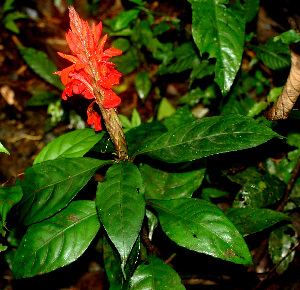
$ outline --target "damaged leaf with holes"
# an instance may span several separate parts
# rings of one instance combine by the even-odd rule
[[[282,258],[283,260],[276,268],[276,272],[281,275],[288,267],[290,263],[294,260],[295,254],[295,250],[288,255],[289,251],[298,243],[298,235],[296,230],[293,225],[289,224],[290,225],[285,225],[275,230],[270,234],[269,243],[269,248],[270,256],[274,264],[277,264]]]
[[[276,203],[281,199],[285,192],[285,184],[281,181],[275,177],[268,174],[262,174],[257,171],[252,169],[240,172],[235,176],[230,176],[230,179],[242,185],[242,187],[237,194],[233,203],[233,207],[238,208],[250,207],[251,208],[262,208],[267,207]]]

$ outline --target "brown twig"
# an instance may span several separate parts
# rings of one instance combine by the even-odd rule
[[[292,190],[296,179],[298,174],[299,174],[300,166],[300,154],[299,154],[297,162],[294,168],[289,181],[287,185],[286,191],[284,196],[281,202],[277,208],[276,211],[282,211],[284,207],[288,200],[290,194]]]
[[[284,196],[281,202],[277,208],[276,211],[282,211],[284,207],[288,201],[289,196],[292,190],[296,179],[300,169],[300,153],[298,157],[297,163],[294,168],[289,181],[287,185],[286,191]],[[264,278],[254,289],[258,289],[263,282],[270,278],[270,277],[273,273],[275,270],[288,255],[299,245],[300,241],[283,257],[278,262],[269,272]],[[266,247],[267,240],[268,239],[264,240],[264,244],[263,249],[267,248]]]
[[[259,288],[261,285],[263,283],[273,274],[277,267],[281,264],[284,259],[286,259],[286,257],[290,255],[292,251],[293,251],[299,246],[300,242],[299,240],[298,243],[291,248],[293,249],[290,249],[286,255],[280,259],[277,263],[268,273],[264,278],[254,289],[254,290]]]

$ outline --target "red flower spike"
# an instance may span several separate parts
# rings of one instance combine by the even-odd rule
[[[97,94],[97,101],[99,105],[106,109],[116,108],[120,104],[121,100],[111,89],[114,85],[119,84],[121,73],[113,68],[113,63],[107,62],[111,57],[119,55],[123,52],[113,47],[103,50],[107,39],[107,34],[100,40],[102,29],[102,23],[94,24],[90,27],[87,21],[81,19],[73,7],[69,7],[70,29],[66,35],[66,39],[70,49],[74,55],[69,55],[58,52],[60,56],[70,61],[72,65],[60,71],[56,72],[61,78],[62,83],[66,86],[61,98],[65,100],[74,94],[81,94],[87,99],[95,99]],[[101,117],[92,108],[92,103],[87,110],[88,118],[88,124],[95,124],[95,130],[101,130]],[[102,98],[98,97],[101,92]]]

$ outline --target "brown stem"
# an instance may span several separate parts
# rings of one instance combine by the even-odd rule
[[[93,84],[93,87],[96,98],[96,101],[100,109],[106,128],[114,145],[117,152],[118,152],[118,156],[119,160],[127,160],[128,158],[128,151],[125,136],[120,119],[118,115],[117,110],[116,108],[106,109],[104,108],[102,104],[104,99],[103,94],[100,90],[97,85]]]
[[[261,282],[260,280],[260,283],[253,289],[259,289],[262,284],[263,283],[268,279],[269,279],[276,269],[282,262],[284,260],[299,246],[300,242],[299,240],[298,243],[291,248],[285,255],[285,256],[280,259],[275,266],[271,269]]]

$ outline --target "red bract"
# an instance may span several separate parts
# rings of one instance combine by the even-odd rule
[[[104,46],[107,38],[107,34],[100,40],[102,28],[101,22],[97,25],[89,26],[88,22],[81,19],[76,12],[73,7],[69,7],[70,25],[71,28],[66,35],[66,39],[70,49],[75,55],[69,55],[58,52],[60,56],[72,62],[73,64],[62,70],[54,73],[59,75],[65,87],[62,97],[65,100],[74,94],[81,94],[88,99],[96,99],[96,90],[102,96],[102,100],[97,99],[105,109],[115,108],[120,104],[121,100],[111,89],[114,85],[119,84],[121,73],[113,68],[114,64],[108,61],[110,57],[120,55],[122,52],[114,47],[104,50]],[[95,130],[101,130],[101,117],[93,110],[88,111],[88,124],[95,124]]]

